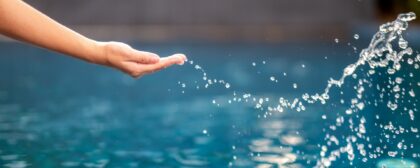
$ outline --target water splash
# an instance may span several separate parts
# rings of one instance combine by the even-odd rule
[[[363,140],[369,142],[371,137],[365,136],[368,131],[365,125],[367,122],[363,116],[359,115],[353,116],[364,109],[367,104],[374,104],[376,107],[380,101],[384,101],[384,92],[388,91],[384,88],[392,88],[388,94],[392,94],[393,99],[389,99],[386,103],[388,108],[392,111],[399,109],[399,100],[405,95],[416,96],[413,89],[402,89],[401,85],[404,81],[402,77],[389,78],[388,85],[384,87],[372,84],[371,76],[376,74],[381,69],[386,69],[387,75],[392,76],[401,70],[401,65],[405,60],[409,65],[413,65],[415,69],[419,69],[420,56],[405,58],[413,55],[413,50],[403,36],[403,32],[408,29],[408,22],[414,20],[417,16],[412,12],[401,14],[394,21],[381,25],[378,32],[374,35],[368,47],[362,50],[357,61],[347,66],[344,69],[340,78],[336,79],[331,78],[328,82],[323,92],[313,94],[305,93],[300,97],[289,99],[279,96],[277,105],[273,106],[268,105],[269,97],[258,97],[248,92],[242,93],[233,91],[232,98],[227,102],[238,102],[253,103],[255,108],[266,112],[262,117],[266,117],[275,112],[284,112],[287,108],[298,112],[307,110],[305,105],[317,103],[325,105],[330,100],[330,92],[332,88],[341,88],[348,78],[357,79],[359,67],[368,66],[366,78],[360,77],[354,87],[356,96],[349,101],[349,108],[344,111],[344,114],[350,117],[338,115],[335,123],[329,127],[330,133],[325,136],[326,145],[322,145],[319,158],[315,167],[329,167],[339,158],[341,154],[347,154],[347,158],[350,162],[354,160],[357,150],[363,161],[366,162],[368,158],[378,158],[382,153],[386,153],[389,157],[404,156],[404,153],[383,149],[378,147],[372,152],[368,152],[367,149],[372,149],[371,145],[366,145],[359,141]],[[221,84],[228,89],[233,86],[223,80],[210,78],[202,67],[190,61],[194,68],[202,73],[202,78],[205,84],[200,88],[207,88],[215,84]],[[388,131],[392,134],[400,134],[409,132],[418,134],[417,128],[413,127],[406,129],[401,126],[396,126],[391,121],[388,125],[380,125],[383,130]],[[343,143],[334,135],[334,131],[343,126],[346,121],[352,134],[342,138]],[[382,93],[378,95],[382,100],[364,100],[364,94],[367,88],[375,88]],[[405,109],[408,113],[411,120],[415,119],[413,109]],[[406,149],[407,147],[403,141],[397,144],[398,149]],[[277,82],[277,80],[273,75],[269,80]],[[295,90],[298,86],[295,82],[292,86]],[[327,119],[327,115],[323,115],[321,119]],[[353,38],[360,39],[357,33]],[[257,63],[253,62],[251,66],[255,67]],[[341,104],[345,104],[345,100],[340,100]],[[337,149],[331,149],[334,143]],[[339,43],[339,39],[335,39],[335,43]],[[389,138],[389,134],[384,134],[386,138]],[[213,104],[220,105],[213,100]],[[416,86],[412,84],[410,82],[410,86]],[[266,64],[264,60],[262,64]],[[284,72],[284,76],[288,75]],[[375,118],[379,119],[379,115]],[[418,81],[417,86],[420,86]]]
[[[330,79],[322,97],[314,100],[319,100],[324,101],[333,86],[341,87],[344,83],[345,79],[350,76],[355,74],[357,68],[366,64],[369,65],[369,70],[367,76],[374,74],[376,69],[383,68],[387,68],[386,73],[391,76],[401,69],[401,64],[405,56],[411,56],[413,52],[412,48],[408,47],[408,43],[403,37],[403,33],[408,27],[408,22],[414,20],[417,16],[411,12],[404,14],[400,14],[396,20],[380,26],[379,30],[373,37],[368,47],[368,48],[362,50],[357,61],[354,63],[347,66],[342,75],[338,80]],[[326,151],[321,152],[321,157],[315,167],[330,167],[332,162],[338,159],[342,153],[346,153],[350,162],[354,159],[355,154],[353,148],[357,147],[363,161],[366,162],[368,158],[377,158],[387,148],[376,148],[377,152],[367,153],[364,144],[356,141],[364,140],[368,142],[370,141],[370,137],[366,136],[365,120],[362,116],[357,126],[352,118],[349,119],[350,131],[355,133],[355,135],[349,135],[346,139],[346,145],[330,151],[328,156]],[[351,102],[350,108],[346,110],[346,114],[350,115],[358,111],[363,110],[364,106],[363,93],[365,90],[365,86],[372,83],[366,79],[359,79],[359,81],[355,88],[357,95]],[[392,88],[392,94],[394,94],[394,100],[388,100],[387,107],[392,111],[398,109],[399,100],[401,96],[401,90],[400,86],[404,79],[395,76],[395,80],[390,80],[388,87]],[[399,153],[396,151],[388,151],[387,153],[389,157],[396,157]],[[403,127],[399,126],[398,132],[393,131],[396,135],[405,132]],[[394,126],[391,122],[389,126],[384,126],[384,129],[388,129],[393,130]],[[384,89],[379,89],[382,87],[377,84],[377,89],[382,92],[380,97],[382,98],[383,96]],[[394,47],[393,43],[398,38],[398,47]],[[400,150],[403,143],[401,141],[397,146]],[[414,115],[411,109],[410,116],[414,116]],[[327,140],[327,143],[332,141]]]

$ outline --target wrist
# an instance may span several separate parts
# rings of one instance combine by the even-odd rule
[[[91,49],[90,55],[88,56],[87,61],[95,64],[106,65],[108,64],[108,61],[105,47],[106,45],[106,43],[105,42],[101,42],[92,40],[90,40],[90,45],[89,45]]]

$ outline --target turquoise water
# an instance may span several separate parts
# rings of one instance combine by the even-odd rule
[[[346,86],[330,91],[331,102],[327,105],[310,105],[302,112],[288,111],[268,115],[247,103],[220,103],[229,100],[233,91],[242,92],[251,91],[255,95],[275,100],[279,97],[291,98],[298,97],[307,92],[322,92],[330,77],[338,78],[347,65],[357,60],[358,56],[352,46],[362,48],[367,45],[369,36],[358,40],[350,40],[351,47],[343,40],[339,43],[332,42],[306,43],[258,44],[232,43],[196,43],[134,44],[136,47],[166,55],[176,52],[184,52],[192,60],[206,69],[207,74],[215,78],[229,80],[230,88],[218,85],[204,89],[195,87],[201,80],[202,74],[189,65],[173,68],[136,80],[110,69],[98,66],[94,66],[53,53],[18,44],[6,43],[0,44],[0,75],[2,76],[0,84],[0,164],[6,167],[221,167],[312,167],[316,165],[331,123],[335,123],[337,115],[344,112],[347,107],[339,103],[340,91],[350,93],[354,91],[352,87],[358,80],[350,80]],[[376,141],[384,136],[385,131],[378,127],[380,123],[386,124],[390,121],[399,125],[416,126],[420,124],[418,120],[411,121],[404,110],[389,111],[385,103],[378,107],[367,105],[360,114],[366,118],[367,135],[373,139],[364,143],[373,145],[372,150],[379,147],[406,153],[396,157],[397,161],[406,159],[419,164],[420,140],[411,134],[402,134],[383,142]],[[393,158],[385,154],[377,158],[365,160],[357,151],[352,162],[345,155],[332,163],[332,167],[374,167]],[[418,71],[409,66],[403,66],[402,74],[414,73],[413,77],[404,77],[405,82],[418,83]],[[397,149],[397,144],[402,138],[405,144],[416,146],[406,149]],[[380,84],[388,81],[388,76],[375,76],[374,81]],[[334,135],[339,138],[353,133],[338,129]],[[418,96],[400,104],[418,104]],[[374,90],[367,90],[366,95],[374,96],[379,93]],[[178,83],[185,83],[187,87],[181,87]],[[343,99],[354,96],[344,94]],[[270,80],[273,75],[277,82]],[[419,94],[417,85],[414,92]]]

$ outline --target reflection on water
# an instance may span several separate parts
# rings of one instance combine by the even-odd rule
[[[258,154],[254,155],[252,160],[259,162],[258,167],[267,167],[268,163],[274,165],[278,167],[284,167],[289,166],[296,161],[297,155],[293,151],[292,147],[288,146],[294,146],[302,142],[302,137],[299,135],[281,135],[284,131],[289,130],[284,128],[283,121],[277,120],[278,121],[273,121],[265,123],[262,123],[261,127],[263,130],[263,134],[264,138],[252,140],[250,147],[251,151]],[[286,145],[284,146],[275,145],[279,143]],[[293,165],[294,167],[299,165]]]
[[[238,116],[243,113],[253,113],[253,108],[240,106],[222,108],[211,105],[206,98],[181,102],[173,102],[159,106],[138,106],[131,104],[95,99],[70,99],[54,103],[50,102],[40,103],[30,108],[14,104],[0,106],[1,130],[1,144],[0,158],[3,166],[16,168],[32,166],[37,167],[110,167],[118,166],[129,167],[155,167],[155,165],[203,167],[233,166],[238,167],[268,167],[272,166],[305,167],[306,157],[314,157],[310,150],[300,151],[293,147],[309,147],[305,143],[305,128],[301,123],[304,117],[308,123],[316,121],[306,114],[290,116],[286,113],[274,115],[269,119],[259,119],[248,115]],[[208,130],[207,134],[203,134],[202,129]]]
[[[316,132],[312,134],[310,128],[302,124],[312,124],[316,123],[319,125],[319,119],[313,118],[309,115],[319,115],[320,109],[315,110],[310,108],[310,114],[306,113],[300,113],[296,114],[290,113],[276,113],[268,118],[258,121],[257,127],[260,137],[253,138],[250,142],[249,148],[252,153],[252,158],[256,163],[256,167],[266,168],[267,167],[285,167],[296,168],[307,167],[315,162],[316,154],[316,148],[312,142],[306,142],[310,139],[307,136],[317,139]]]

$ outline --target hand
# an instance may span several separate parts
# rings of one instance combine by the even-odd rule
[[[152,73],[168,67],[174,64],[182,65],[187,59],[185,55],[181,54],[176,54],[163,58],[161,58],[157,55],[153,53],[141,51],[136,50],[126,44],[118,42],[100,42],[99,45],[102,50],[101,54],[95,62],[96,63],[112,67],[120,70],[126,73],[135,78],[138,78],[146,74]]]

